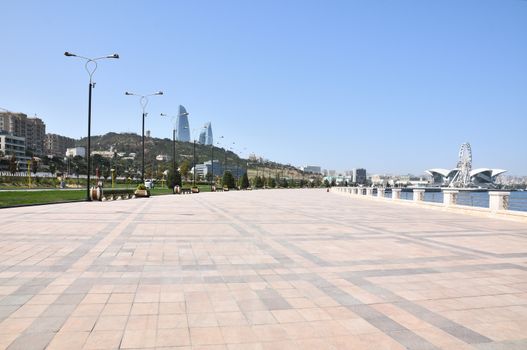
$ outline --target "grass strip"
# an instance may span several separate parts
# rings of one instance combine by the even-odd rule
[[[49,190],[47,191],[10,191],[0,192],[0,207],[5,207],[21,205],[54,203],[59,202],[85,200],[86,194],[85,190]]]

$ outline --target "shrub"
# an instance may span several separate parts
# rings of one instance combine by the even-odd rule
[[[236,187],[235,180],[231,172],[227,171],[226,171],[223,176],[222,182],[223,186],[229,188],[229,189],[234,188]]]
[[[240,182],[240,186],[242,189],[246,189],[250,186],[248,177],[247,172],[245,172],[242,177]]]

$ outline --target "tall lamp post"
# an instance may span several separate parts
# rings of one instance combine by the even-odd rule
[[[170,118],[172,119],[173,127],[173,148],[172,165],[173,175],[175,178],[176,170],[176,141],[176,137],[177,127],[176,129],[177,118],[173,116]],[[177,116],[186,116],[190,113],[187,112],[183,112],[185,113],[181,113]],[[161,116],[170,117],[167,114],[161,113]]]
[[[86,196],[86,200],[91,202],[90,189],[90,174],[91,168],[90,164],[91,138],[91,116],[92,94],[92,90],[95,86],[95,82],[93,82],[93,75],[97,69],[97,61],[104,59],[118,59],[119,55],[115,53],[111,55],[104,56],[95,58],[89,58],[77,55],[66,51],[64,54],[67,57],[76,57],[85,60],[85,69],[89,76],[89,85],[88,108],[88,128],[87,151],[87,173]]]
[[[125,92],[125,95],[130,96],[136,96],[140,97],[140,104],[142,108],[142,162],[141,181],[144,185],[144,180],[145,162],[144,164],[145,158],[145,138],[144,131],[146,112],[146,108],[149,102],[148,97],[158,95],[163,95],[163,91],[159,91],[154,93],[146,95],[142,95],[134,93],[129,92]]]
[[[214,142],[212,142],[211,145],[211,182],[211,192],[213,189],[213,187],[215,183],[214,178]],[[219,139],[223,139],[223,136],[220,136]],[[220,142],[216,143],[219,144],[219,143]]]

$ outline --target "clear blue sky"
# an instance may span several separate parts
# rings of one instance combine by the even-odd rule
[[[510,174],[527,175],[527,0],[476,0],[248,1],[1,1],[0,107],[44,118],[48,131],[78,138],[86,135],[88,77],[80,60],[63,56],[64,50],[92,57],[118,52],[122,59],[101,62],[95,76],[92,135],[114,131],[141,132],[140,106],[137,99],[124,95],[125,90],[147,93],[163,89],[165,96],[151,98],[147,126],[155,137],[171,137],[171,124],[159,116],[161,112],[175,114],[180,103],[190,112],[191,129],[211,120],[215,136],[224,135],[227,142],[273,160],[296,165],[311,164],[338,170],[364,166],[371,173],[421,173],[429,167],[455,167],[459,146],[467,140],[472,144],[475,167],[495,167],[508,169]]]

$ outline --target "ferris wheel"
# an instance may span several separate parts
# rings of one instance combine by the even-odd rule
[[[459,153],[459,159],[457,165],[458,172],[450,184],[450,187],[469,187],[471,183],[470,173],[472,169],[472,156],[471,147],[469,143],[462,143]]]

